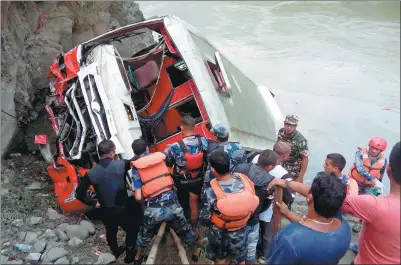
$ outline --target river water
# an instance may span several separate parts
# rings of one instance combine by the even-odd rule
[[[386,155],[396,142],[400,140],[400,2],[306,2],[302,1],[292,2],[235,2],[231,1],[219,2],[174,2],[167,2],[140,2],[140,7],[146,17],[157,15],[175,15],[196,27],[248,76],[258,84],[270,87],[284,115],[291,113],[298,115],[300,119],[299,129],[309,141],[310,157],[309,164],[305,179],[309,182],[322,167],[326,154],[333,152],[342,153],[347,160],[346,173],[352,163],[357,146],[366,145],[370,137],[381,136],[386,138],[389,145]],[[384,183],[388,192],[390,183],[385,176]]]

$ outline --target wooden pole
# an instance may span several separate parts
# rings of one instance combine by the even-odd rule
[[[160,227],[153,245],[152,246],[151,251],[150,249],[149,254],[147,260],[145,264],[154,264],[158,250],[158,247],[165,232],[166,224],[167,223],[162,223]]]
[[[275,198],[273,202],[274,203],[273,208],[273,224],[272,235],[274,236],[279,230],[281,226],[281,213],[280,208],[276,205],[276,201],[277,202],[281,203],[282,201],[283,193],[283,189],[280,187],[275,186]]]
[[[179,256],[181,260],[182,264],[190,264],[186,255],[186,252],[184,248],[181,243],[180,239],[179,238],[176,234],[174,230],[170,228],[170,232],[173,237],[175,243],[179,252]]]

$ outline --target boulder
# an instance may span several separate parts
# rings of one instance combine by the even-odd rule
[[[28,219],[28,223],[31,225],[35,225],[39,224],[42,219],[41,217],[31,217]]]
[[[29,244],[35,241],[41,234],[41,232],[19,232],[19,239],[25,241],[23,242]]]
[[[40,34],[41,37],[46,38],[51,41],[55,43],[61,43],[61,31],[68,32],[72,32],[73,22],[73,15],[65,5],[61,5],[56,7],[52,7],[50,10],[46,11],[46,22],[43,26],[43,30]]]
[[[42,253],[45,249],[47,244],[47,242],[43,240],[38,240],[38,242],[37,240],[33,246],[36,252]]]
[[[108,30],[108,24],[106,24],[100,21],[101,22],[98,22],[95,26],[94,24],[93,31],[95,36],[96,36],[106,33]]]
[[[28,243],[29,244],[34,242],[42,233],[40,232],[26,232],[24,243]]]
[[[1,259],[0,257],[0,262],[1,264],[5,264],[8,260],[10,258],[6,257],[8,256],[0,255]]]
[[[55,262],[53,263],[56,264],[70,264],[69,260],[65,257],[63,257],[59,259]]]
[[[12,250],[11,248],[7,248],[3,249],[0,251],[1,255],[8,256],[11,254]]]
[[[47,215],[50,220],[55,220],[60,218],[63,217],[63,216],[59,214],[54,210],[50,208],[48,208]]]
[[[79,257],[73,257],[72,260],[72,264],[78,264],[79,262]]]
[[[25,224],[24,223],[23,219],[17,219],[13,221],[12,224],[13,226],[17,227],[21,227]]]
[[[54,231],[58,238],[63,241],[68,241],[69,239],[69,237],[62,231],[61,230],[61,229],[56,228]]]
[[[30,32],[34,32],[38,26],[39,18],[40,18],[40,14],[39,10],[37,6],[34,2],[27,1],[26,3],[25,14],[26,22],[29,28]]]
[[[72,36],[72,45],[75,46],[84,42],[88,41],[88,40],[93,38],[94,36],[94,34],[92,28],[90,28],[85,31],[80,33],[73,33]]]
[[[89,234],[93,234],[95,233],[95,229],[94,225],[90,222],[85,220],[82,220],[79,225],[83,227],[88,230]]]
[[[31,46],[27,47],[25,60],[30,66],[28,70],[29,75],[31,78],[32,86],[37,87],[47,87],[49,82],[50,81],[46,78],[49,67],[54,60],[54,58],[62,52],[62,47],[60,44],[47,42],[49,41],[42,40],[41,43],[35,44]]]
[[[66,231],[66,228],[70,225],[67,223],[61,223],[61,224],[57,226],[57,228],[64,232]]]
[[[101,253],[98,258],[97,262],[93,263],[96,264],[109,264],[115,261],[116,260],[115,256],[109,253]]]
[[[76,237],[74,237],[70,239],[67,244],[72,247],[79,245],[84,242],[80,239]]]
[[[66,245],[62,242],[49,242],[46,246],[45,252],[47,252],[53,248],[58,247],[64,248],[65,246]]]
[[[48,229],[47,229],[43,235],[42,235],[37,239],[41,240],[44,240],[48,242],[54,242],[58,241],[58,237],[55,232],[55,231]]]
[[[76,237],[82,240],[84,240],[89,236],[89,232],[85,227],[78,225],[69,225],[66,229],[66,231],[65,231],[68,237],[71,238]]]
[[[44,265],[45,264],[51,262],[53,262],[67,255],[68,253],[68,251],[61,247],[50,248],[46,253],[44,253],[42,257]]]
[[[143,14],[139,9],[139,4],[132,1],[117,1],[119,2],[114,2],[110,5],[109,9],[110,15],[118,20],[121,25],[125,25],[130,24],[137,22],[138,22],[144,19]]]
[[[35,264],[39,262],[41,255],[41,253],[30,253],[25,259],[25,263],[31,264]]]

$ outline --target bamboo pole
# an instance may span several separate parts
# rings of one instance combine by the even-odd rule
[[[158,250],[159,245],[164,234],[165,233],[166,223],[162,223],[160,227],[153,245],[149,253],[147,260],[145,264],[154,264]]]
[[[273,202],[274,204],[273,210],[273,224],[272,235],[274,236],[279,230],[281,226],[281,213],[280,209],[276,204],[276,202],[282,203],[283,191],[284,190],[280,187],[275,186],[275,198]]]
[[[180,239],[179,238],[176,234],[174,230],[170,228],[170,232],[173,237],[175,243],[179,252],[179,256],[181,260],[182,264],[190,264],[187,258],[185,249],[184,248],[181,243]]]

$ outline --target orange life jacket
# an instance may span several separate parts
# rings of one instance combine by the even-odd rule
[[[204,167],[205,153],[202,149],[202,143],[201,138],[200,136],[196,136],[196,137],[198,141],[200,151],[194,154],[189,153],[187,148],[183,141],[182,140],[178,142],[178,144],[183,152],[186,163],[186,167],[179,167],[178,172],[179,175],[184,177],[187,178],[194,179],[198,177],[203,171]]]
[[[244,191],[232,193],[225,193],[218,183],[217,179],[210,180],[211,187],[216,196],[216,205],[217,211],[213,211],[211,217],[211,222],[219,228],[229,231],[235,231],[244,227],[251,216],[253,214],[259,203],[259,198],[255,194],[254,184],[250,181],[248,177],[242,174],[236,173],[236,175],[240,178],[244,185]]]
[[[358,149],[362,151],[363,157],[363,166],[366,171],[372,176],[378,179],[382,178],[381,177],[380,170],[384,167],[385,161],[385,157],[383,153],[381,153],[379,159],[372,165],[369,157],[367,148],[363,147],[358,147]],[[350,172],[348,176],[351,178],[356,180],[356,182],[367,185],[373,186],[375,184],[371,181],[369,181],[365,178],[358,172],[354,163],[351,167],[351,168]]]
[[[138,170],[139,176],[143,184],[142,188],[142,195],[144,199],[152,198],[164,192],[172,190],[174,184],[173,180],[170,175],[168,168],[165,163],[165,156],[162,152],[157,152],[152,154],[148,155],[131,162],[131,166],[136,168]]]

